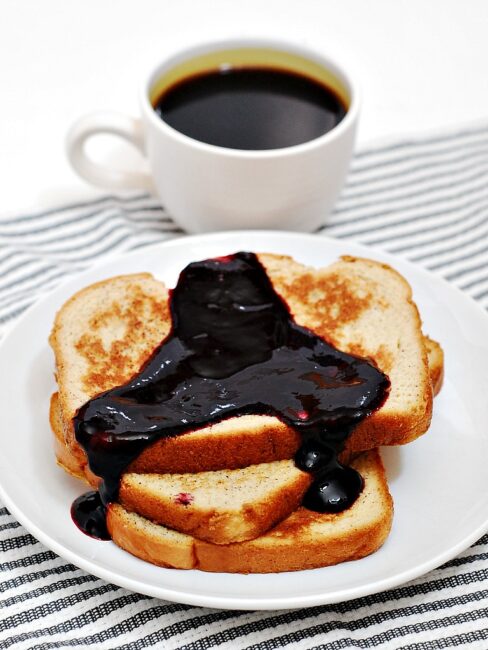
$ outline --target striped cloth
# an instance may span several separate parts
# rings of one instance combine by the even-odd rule
[[[341,604],[280,612],[240,612],[208,609],[165,602],[113,586],[63,561],[28,534],[0,504],[0,613],[0,648],[26,649],[75,648],[124,649],[162,648],[223,649],[325,648],[330,649],[366,648],[424,650],[455,647],[488,648],[488,534],[450,563],[400,588]],[[402,141],[360,152],[355,158],[346,188],[332,216],[318,233],[373,245],[406,258],[446,278],[488,308],[488,125],[417,140]],[[156,200],[144,194],[127,197],[104,196],[97,200],[0,220],[0,332],[34,301],[68,275],[79,272],[105,256],[138,248],[182,234]]]

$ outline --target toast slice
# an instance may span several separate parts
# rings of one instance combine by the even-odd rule
[[[120,484],[118,502],[127,509],[160,524],[215,544],[227,544],[256,538],[285,518],[298,508],[306,491],[312,482],[311,474],[300,471],[291,459],[250,466],[242,469],[213,471],[191,474],[143,474],[127,473],[123,475]]]
[[[439,343],[427,336],[424,337],[424,342],[427,352],[430,377],[434,396],[438,395],[442,387],[444,378],[444,353],[442,348]]]
[[[62,416],[59,399],[59,393],[56,392],[51,396],[49,414],[50,425],[54,435],[53,438],[54,449],[57,463],[64,471],[76,478],[84,481],[94,488],[98,488],[100,482],[100,478],[91,472],[86,459],[85,453],[78,444],[67,444],[67,439],[71,434],[69,429],[64,422]]]
[[[51,397],[50,412],[50,422],[54,437],[54,445],[57,462],[66,472],[89,483],[92,487],[97,487],[100,479],[91,472],[86,464],[81,465],[69,446],[65,443],[65,439],[69,434],[69,426],[65,432],[65,425],[63,421],[59,401],[59,395],[56,391]],[[430,378],[434,396],[438,394],[442,387],[444,375],[444,356],[442,348],[439,343],[425,335],[424,342],[427,352]],[[199,432],[193,432],[191,444],[186,443],[186,438],[179,439],[184,449],[181,451],[175,450],[176,458],[176,467],[180,468],[185,467],[185,450],[190,454],[196,449],[196,438]],[[227,431],[220,434],[221,438],[225,440],[224,445],[231,456],[232,450]],[[241,446],[237,445],[233,457],[239,456]],[[261,450],[259,456],[264,457],[268,456],[265,451]],[[243,442],[243,432],[240,432],[239,443]],[[260,438],[261,443],[271,438]],[[166,464],[162,461],[161,466],[165,468]],[[269,422],[271,432],[273,422]],[[251,437],[251,445],[256,443]],[[202,433],[201,441],[205,441]],[[272,443],[268,448],[272,450]],[[233,463],[229,460],[228,466]],[[83,453],[82,459],[86,458]],[[234,425],[239,423],[235,421]]]
[[[407,443],[426,431],[431,419],[433,394],[420,318],[407,281],[389,266],[365,259],[345,257],[325,269],[312,269],[283,256],[264,254],[258,256],[275,288],[287,303],[297,323],[310,328],[344,351],[371,358],[391,379],[390,394],[384,405],[356,427],[347,441],[343,457],[382,445]],[[72,419],[79,408],[92,397],[131,378],[171,328],[167,288],[148,273],[112,278],[87,287],[72,297],[57,314],[50,339],[55,355],[59,395],[53,408],[61,412],[56,417],[64,440],[71,470],[93,484],[84,452],[75,440]],[[300,443],[299,435],[275,417],[246,415],[229,419],[175,438],[163,439],[146,448],[127,470],[138,473],[176,473],[228,469],[292,458]]]
[[[351,464],[364,478],[364,488],[357,500],[349,509],[337,514],[319,514],[300,507],[276,526],[264,534],[249,541],[220,545],[210,543],[155,523],[115,503],[110,504],[107,515],[107,524],[113,541],[123,549],[142,559],[161,566],[185,569],[197,569],[214,572],[245,573],[267,573],[310,569],[361,558],[377,550],[384,542],[390,531],[393,514],[393,503],[389,493],[381,458],[377,450],[372,450],[357,457]]]

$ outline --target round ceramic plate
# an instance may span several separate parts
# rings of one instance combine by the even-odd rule
[[[488,395],[488,316],[475,303],[443,281],[399,259],[357,245],[310,235],[256,231],[223,233],[182,238],[113,259],[71,280],[29,310],[4,340],[0,349],[0,393],[3,401],[0,416],[0,495],[14,516],[40,541],[70,562],[99,577],[125,588],[164,599],[203,606],[242,609],[296,608],[341,601],[377,592],[406,582],[449,560],[479,538],[488,528],[488,491],[486,487]],[[446,383],[436,399],[432,424],[426,436],[404,447],[382,450],[396,513],[391,534],[379,552],[361,560],[315,570],[267,575],[235,575],[164,569],[139,560],[109,542],[100,542],[83,535],[69,518],[71,501],[84,490],[83,484],[65,474],[54,462],[48,416],[49,397],[54,390],[53,357],[47,340],[56,310],[76,291],[89,284],[114,275],[148,271],[173,287],[179,272],[190,261],[231,253],[239,250],[262,251],[292,255],[297,260],[313,266],[324,266],[343,254],[369,257],[390,263],[410,281],[423,319],[425,332],[442,343],[445,353]]]

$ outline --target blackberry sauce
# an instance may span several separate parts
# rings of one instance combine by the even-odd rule
[[[314,480],[303,501],[305,507],[320,512],[338,512],[350,506],[362,490],[363,480],[356,471],[339,463],[337,457],[353,427],[379,407],[386,398],[390,385],[387,376],[365,359],[339,351],[313,332],[295,323],[285,303],[275,291],[264,269],[253,253],[241,252],[234,255],[192,263],[183,270],[170,297],[172,330],[165,340],[158,346],[137,375],[124,385],[105,392],[85,404],[74,418],[75,436],[86,452],[91,470],[102,479],[99,493],[78,498],[71,509],[74,521],[87,535],[107,539],[104,514],[106,505],[117,498],[119,479],[126,467],[150,444],[163,437],[177,436],[233,416],[251,414],[276,416],[301,434],[302,444],[295,458],[297,467],[314,475]]]

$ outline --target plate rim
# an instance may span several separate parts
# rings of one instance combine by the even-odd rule
[[[366,596],[396,587],[425,574],[455,557],[488,531],[488,514],[485,521],[463,537],[458,543],[424,562],[392,576],[360,585],[323,593],[266,597],[252,596],[213,596],[162,586],[153,586],[116,572],[94,560],[84,558],[46,533],[33,522],[28,517],[9,495],[0,476],[0,496],[8,510],[35,538],[62,558],[93,575],[135,592],[175,602],[198,606],[235,610],[272,610],[332,604]],[[142,253],[170,247],[180,247],[184,243],[190,245],[213,241],[219,243],[229,238],[246,237],[270,237],[283,240],[309,239],[315,243],[319,240],[326,246],[331,246],[335,243],[352,250],[353,255],[361,255],[380,260],[395,267],[399,263],[430,284],[437,283],[454,292],[482,318],[488,320],[488,315],[478,302],[446,280],[401,257],[397,257],[385,251],[359,243],[316,234],[269,230],[234,230],[194,235],[182,235],[138,249],[108,256],[79,273],[74,274],[49,291],[33,304],[7,328],[0,346],[0,357],[12,334],[19,325],[30,318],[32,313],[39,309],[57,293],[62,293],[69,285],[82,282],[84,277],[100,272],[121,260],[138,256]]]

